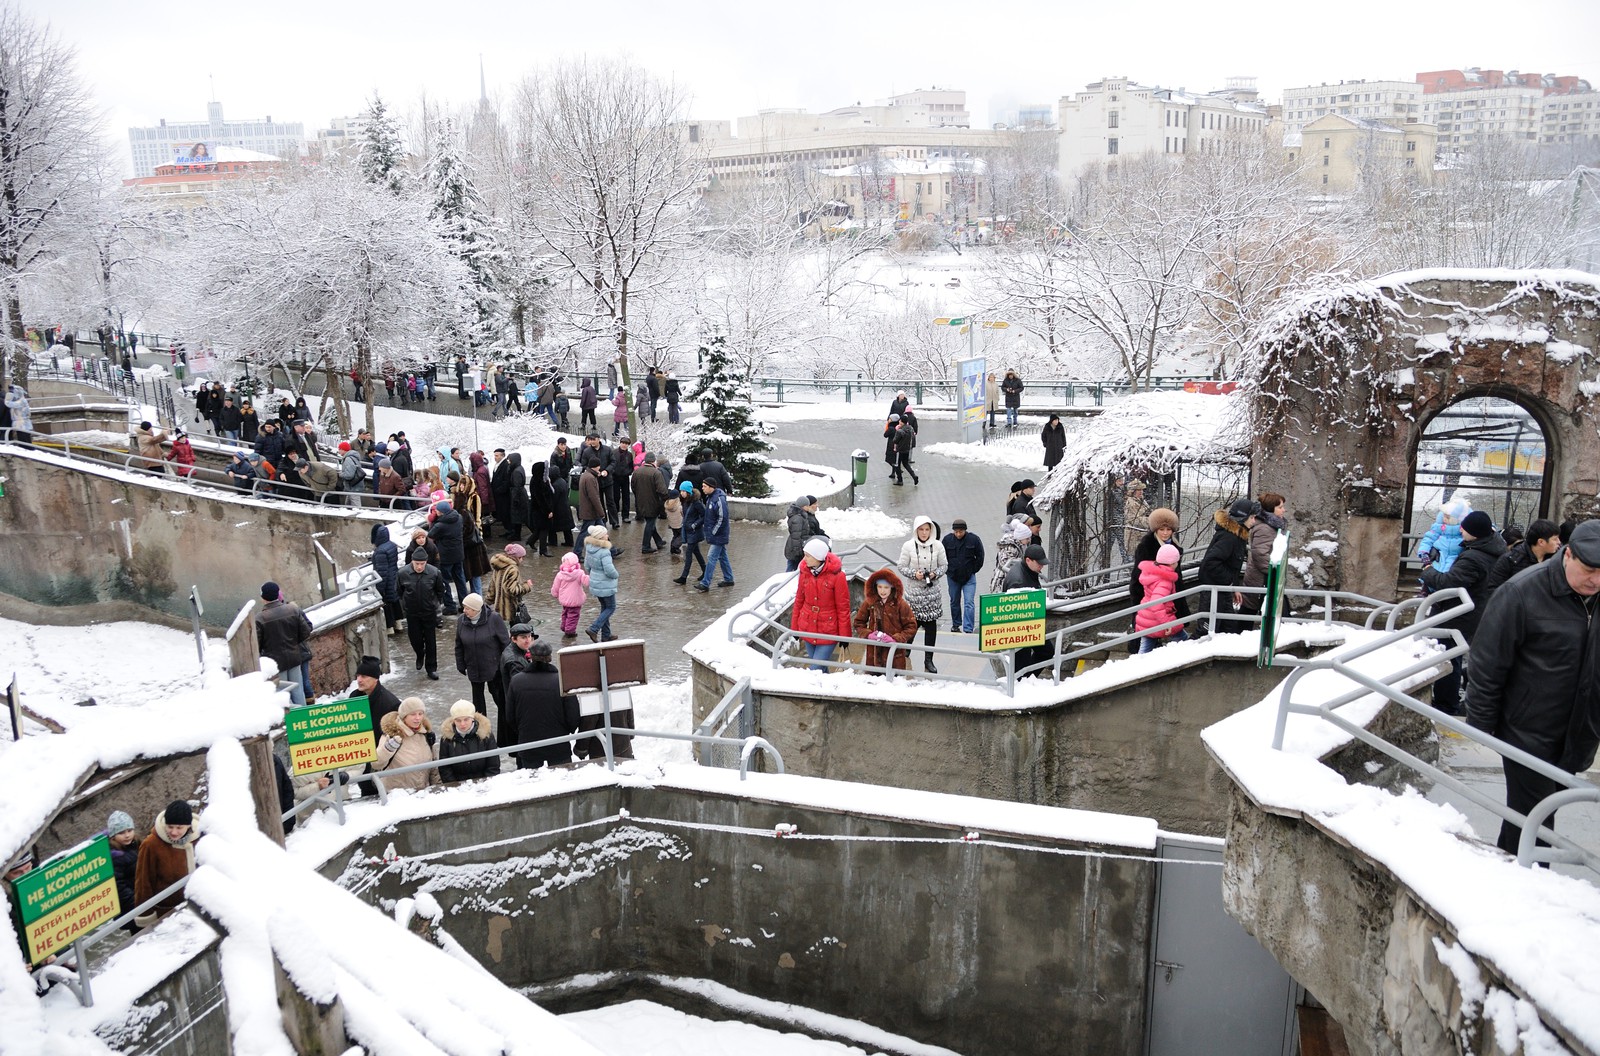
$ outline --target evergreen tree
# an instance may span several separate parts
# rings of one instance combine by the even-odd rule
[[[732,476],[737,494],[748,497],[765,497],[769,492],[765,476],[772,463],[760,454],[773,446],[761,437],[753,412],[748,378],[735,369],[722,334],[712,334],[700,347],[699,354],[702,370],[699,383],[688,398],[699,401],[703,419],[687,431],[691,452],[709,448]]]
[[[405,180],[404,155],[398,124],[376,92],[366,112],[367,127],[365,137],[360,150],[358,168],[362,177],[368,182],[398,193],[403,189]]]
[[[424,176],[430,199],[430,214],[440,223],[449,252],[462,261],[472,275],[475,321],[469,336],[469,344],[475,351],[492,344],[497,336],[497,318],[500,301],[496,291],[498,275],[504,255],[489,211],[475,184],[472,174],[457,142],[452,123],[447,119],[442,125]]]

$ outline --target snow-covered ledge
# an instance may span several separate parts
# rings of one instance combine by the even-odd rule
[[[842,468],[786,460],[773,463],[766,476],[771,493],[767,498],[755,498],[730,495],[727,502],[732,519],[770,523],[783,523],[789,507],[799,496],[810,495],[817,498],[819,506],[824,509],[846,508],[850,507],[850,486],[853,469],[848,465]]]
[[[1225,857],[1224,895],[1229,911],[1336,1017],[1355,1053],[1600,1053],[1600,979],[1594,971],[1600,940],[1600,890],[1587,882],[1540,869],[1525,869],[1476,837],[1455,808],[1430,802],[1412,788],[1399,794],[1369,786],[1351,738],[1316,716],[1290,714],[1282,751],[1270,748],[1279,699],[1277,693],[1203,731],[1205,745],[1235,784]],[[1356,661],[1358,668],[1377,677],[1407,667],[1427,646],[1413,642],[1393,645]],[[1340,708],[1342,716],[1369,729],[1392,719],[1397,707],[1369,694]],[[1353,687],[1331,671],[1303,678],[1294,696],[1299,704],[1332,698]],[[1368,639],[1353,634],[1350,648]]]

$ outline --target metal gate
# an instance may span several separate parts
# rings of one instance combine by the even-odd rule
[[[1298,987],[1276,961],[1224,910],[1221,889],[1222,840],[1162,837],[1157,852],[1160,859],[1152,961],[1148,986],[1150,995],[1146,1045],[1147,1056],[1290,1056],[1294,1051],[1294,1022]]]

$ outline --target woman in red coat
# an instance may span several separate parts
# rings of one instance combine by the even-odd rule
[[[894,571],[886,568],[873,573],[867,582],[864,600],[854,617],[854,636],[880,642],[888,641],[909,643],[919,627],[909,604],[904,598],[902,581]],[[866,663],[870,666],[884,667],[889,650],[880,644],[866,648]],[[896,670],[909,669],[909,650],[895,649],[893,665]]]
[[[838,643],[830,640],[806,637],[807,634],[849,636],[851,623],[849,584],[843,572],[841,559],[831,552],[827,539],[818,536],[808,540],[804,546],[791,619],[791,627],[801,635],[813,670],[825,670]]]

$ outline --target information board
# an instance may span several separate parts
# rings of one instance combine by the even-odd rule
[[[1044,645],[1046,633],[1046,592],[1041,589],[995,594],[984,594],[979,597],[979,631],[981,651],[998,651]]]
[[[50,956],[60,954],[78,938],[122,913],[107,836],[103,834],[57,856],[12,882],[17,898],[26,956],[33,965]]]
[[[292,709],[286,714],[285,723],[292,772],[297,776],[370,763],[376,759],[369,700],[365,695],[340,700]]]
[[[981,438],[984,423],[986,398],[986,357],[978,356],[957,361],[958,381],[958,421],[961,425],[963,442],[975,442]]]

